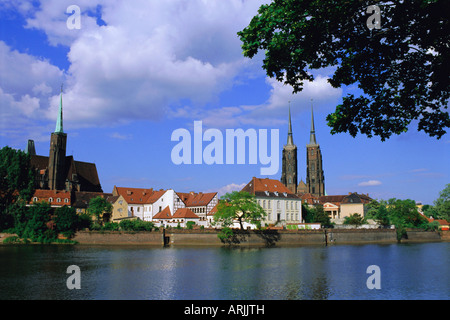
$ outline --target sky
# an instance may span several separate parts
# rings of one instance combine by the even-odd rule
[[[306,145],[309,141],[312,102],[314,109],[316,136],[322,152],[327,195],[345,194],[352,192],[368,194],[375,199],[410,199],[430,205],[449,182],[450,137],[448,133],[438,140],[418,131],[414,122],[408,132],[385,141],[360,135],[355,138],[343,133],[332,136],[325,120],[347,93],[358,93],[357,86],[334,88],[326,81],[334,73],[332,68],[311,71],[316,80],[306,83],[302,92],[292,95],[292,88],[267,77],[262,67],[263,52],[251,60],[243,56],[238,32],[247,26],[261,4],[269,1],[215,0],[128,1],[110,0],[48,0],[44,1],[0,0],[0,147],[8,146],[24,150],[29,139],[35,140],[37,155],[49,155],[50,135],[55,129],[61,84],[63,88],[64,131],[68,134],[67,155],[73,155],[76,161],[95,162],[104,192],[112,192],[113,186],[142,188],[171,189],[180,192],[217,192],[221,194],[240,189],[254,177],[281,179],[281,150],[287,140],[289,100],[291,108],[294,143],[298,146],[298,176],[306,180]],[[265,141],[260,130],[266,130],[269,142],[276,129],[280,136],[274,143],[266,144],[270,154],[271,146],[278,146],[279,168],[274,174],[263,175],[261,168],[266,167],[259,153],[256,163],[251,163],[247,154],[243,165],[226,163],[226,130],[256,130],[258,141]],[[194,122],[200,121],[204,130],[223,135],[223,154],[224,164],[194,164],[194,150],[205,150],[212,142],[194,139]],[[171,138],[178,128],[190,132],[192,140],[192,163],[176,164],[171,153],[180,142]],[[69,7],[74,5],[80,9],[80,16]]]

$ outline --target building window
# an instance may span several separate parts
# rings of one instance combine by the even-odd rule
[[[266,206],[266,200],[263,200],[263,207],[265,210]]]
[[[69,199],[67,198],[65,198],[64,201],[65,203],[69,203]]]
[[[49,203],[52,203],[53,202],[53,198],[50,197],[49,199]]]
[[[33,202],[37,202],[38,200],[37,196],[36,198],[35,196],[33,199]]]
[[[268,209],[271,209],[271,200],[268,200]]]

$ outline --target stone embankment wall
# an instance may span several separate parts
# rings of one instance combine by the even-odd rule
[[[78,231],[73,239],[80,244],[97,244],[102,245],[106,244],[113,245],[133,245],[137,244],[163,246],[163,233],[158,231],[154,232],[130,232],[108,231]]]
[[[220,246],[227,245],[258,246],[283,246],[316,245],[351,244],[374,243],[397,243],[396,231],[392,229],[355,229],[351,230],[341,229],[301,230],[293,231],[289,230],[243,231],[235,231],[235,236],[227,241],[221,241],[218,236],[219,230],[189,230],[167,229],[153,232],[85,231],[79,231],[73,239],[80,244],[95,245],[133,245],[162,246],[166,245],[183,246]],[[406,238],[401,239],[401,243],[445,241],[450,241],[450,231],[441,231],[437,232],[416,230],[408,230]],[[6,238],[14,235],[0,233],[0,245]]]
[[[163,245],[186,246],[219,246],[231,244],[232,245],[255,246],[281,246],[304,245],[322,245],[360,243],[397,243],[397,238],[396,231],[392,229],[362,229],[346,230],[342,229],[312,230],[303,230],[291,231],[287,230],[245,231],[235,231],[234,236],[226,241],[220,240],[218,236],[219,231],[213,230],[187,230],[167,229],[162,231],[146,232],[105,232],[83,231],[77,233],[74,240],[81,244],[136,244],[162,246]],[[431,232],[420,231],[416,232],[409,232],[409,238],[401,241],[409,242],[418,241],[441,241],[440,233],[436,232]]]

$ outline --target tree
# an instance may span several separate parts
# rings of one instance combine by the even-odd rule
[[[243,221],[248,222],[253,224],[260,225],[261,219],[265,217],[266,214],[264,210],[256,201],[254,196],[244,191],[239,192],[233,191],[232,193],[228,193],[221,197],[221,200],[218,205],[217,211],[214,217],[215,222],[220,222],[223,227],[228,227],[233,224],[233,220],[237,220],[239,222],[241,230],[243,230]]]
[[[344,218],[344,224],[349,225],[354,225],[359,226],[365,223],[365,221],[366,221],[364,217],[357,213],[354,213],[349,216]]]
[[[389,214],[386,205],[386,201],[382,200],[380,202],[376,200],[372,200],[367,206],[367,212],[366,216],[370,219],[374,219],[377,223],[383,226],[389,226],[390,224]]]
[[[325,212],[322,205],[319,205],[312,208],[305,204],[302,204],[302,215],[306,223],[321,223],[322,226],[329,226],[331,225],[331,221],[329,216],[327,212]]]
[[[450,184],[447,184],[445,188],[440,192],[439,197],[439,198],[435,200],[434,204],[434,208],[436,213],[435,219],[443,219],[449,221],[450,221]]]
[[[403,200],[393,198],[389,199],[386,206],[391,223],[395,225],[397,232],[397,238],[400,239],[406,234],[406,228],[418,228],[428,223],[426,220],[418,211],[414,200],[409,199]]]
[[[40,203],[36,203],[29,207],[20,204],[15,213],[15,232],[18,234],[19,238],[29,239],[35,242],[50,242],[56,239],[55,231],[49,228],[49,224],[53,210],[49,204],[45,202]]]
[[[331,221],[329,216],[327,212],[325,212],[322,205],[318,205],[314,207],[312,211],[313,213],[313,221],[310,222],[314,222],[319,223],[324,227],[332,226],[331,225]]]
[[[98,196],[99,197],[92,198],[89,203],[88,211],[93,215],[95,216],[98,222],[99,222],[102,226],[103,222],[108,222],[111,217],[112,211],[112,204],[108,202],[104,197]]]
[[[55,212],[54,222],[56,225],[56,233],[62,233],[68,236],[73,236],[80,225],[80,221],[79,217],[76,212],[75,208],[70,207],[66,206],[62,206],[64,207],[57,208]]]
[[[295,93],[302,91],[304,82],[315,79],[309,70],[331,67],[335,68],[334,74],[328,81],[335,88],[357,84],[364,94],[357,97],[349,93],[336,108],[335,112],[326,116],[332,134],[346,132],[355,137],[359,132],[369,137],[378,136],[384,141],[392,135],[406,132],[411,121],[418,121],[418,131],[422,130],[430,136],[440,138],[446,133],[446,128],[450,127],[450,118],[447,110],[450,93],[449,69],[450,47],[449,18],[450,6],[448,0],[412,0],[399,2],[383,1],[355,0],[344,1],[334,0],[310,1],[306,0],[278,0],[266,5],[262,5],[247,27],[238,33],[241,40],[244,56],[252,58],[261,50],[265,50],[263,68],[268,76],[292,86]],[[373,18],[381,18],[380,29],[374,29]],[[381,10],[373,12],[374,3]]]
[[[0,230],[12,227],[14,219],[12,215],[12,210],[16,210],[17,206],[13,207],[13,205],[19,201],[28,202],[32,197],[34,190],[34,178],[33,171],[31,167],[29,155],[22,151],[13,149],[7,146],[0,150]]]

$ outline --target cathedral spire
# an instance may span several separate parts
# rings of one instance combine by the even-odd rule
[[[56,124],[55,133],[63,133],[63,113],[62,100],[63,86],[61,85],[60,101],[59,110],[59,111]]]
[[[312,99],[311,102],[311,124],[310,141],[310,145],[315,145],[317,144],[316,139],[315,132],[314,119],[313,108]]]
[[[288,136],[287,145],[294,145],[293,141],[292,130],[291,117],[290,104],[290,100],[289,102],[289,121]]]

